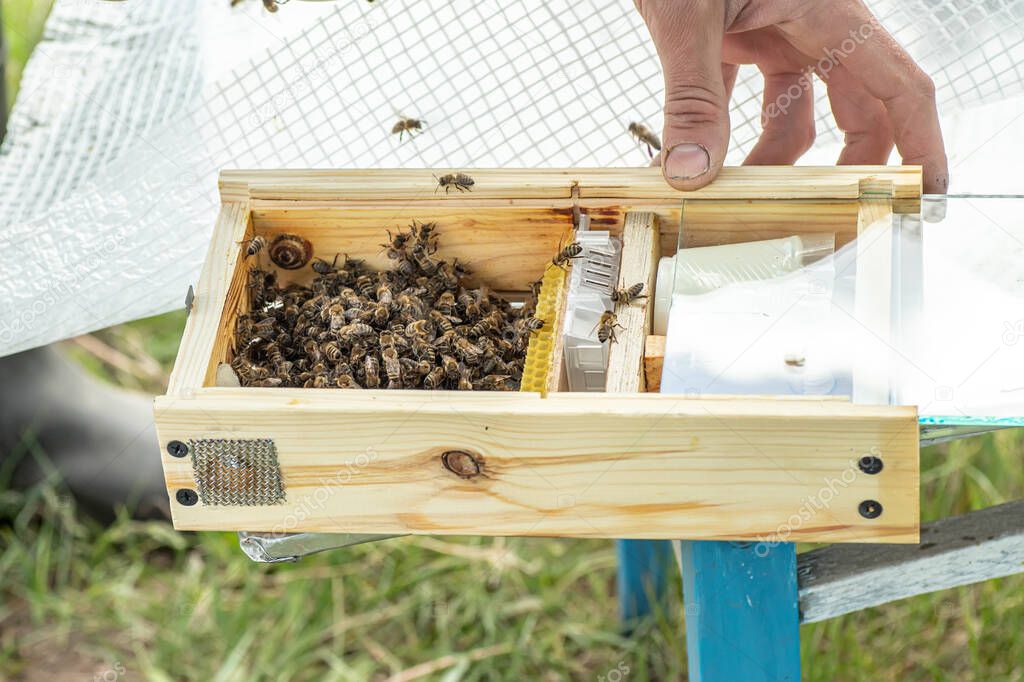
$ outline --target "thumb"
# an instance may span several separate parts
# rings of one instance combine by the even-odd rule
[[[728,144],[730,128],[727,91],[722,76],[722,47],[725,18],[725,3],[717,1],[689,0],[638,0],[637,4],[650,31],[662,64],[665,82],[665,96],[662,167],[665,178],[673,187],[683,190],[697,189],[709,183],[717,174],[723,163]]]

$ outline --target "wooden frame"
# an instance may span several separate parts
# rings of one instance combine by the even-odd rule
[[[623,273],[651,283],[659,252],[669,256],[677,246],[680,199],[688,199],[683,246],[785,236],[799,230],[835,233],[840,244],[856,236],[864,200],[881,201],[892,210],[913,210],[920,202],[919,168],[728,168],[710,187],[685,195],[665,186],[657,169],[475,170],[471,193],[436,192],[436,170],[352,171],[227,171],[221,177],[222,206],[167,394],[155,400],[156,420],[175,527],[182,529],[726,539],[773,541],[783,532],[789,540],[915,542],[918,534],[918,428],[915,408],[854,405],[842,401],[784,397],[685,398],[643,394],[643,347],[650,319],[646,304],[627,311],[623,342],[613,348],[607,394],[481,393],[217,388],[213,383],[216,365],[230,358],[234,318],[246,303],[245,264],[239,242],[254,234],[299,233],[313,241],[317,254],[341,251],[381,264],[380,234],[413,218],[439,221],[444,252],[465,261],[497,291],[522,292],[572,229],[574,210],[590,214],[593,229],[608,229],[623,239]],[[183,505],[174,493],[196,487],[190,460],[167,454],[168,443],[202,438],[274,440],[287,496],[283,504],[257,507]],[[480,471],[462,478],[441,466],[444,452],[469,451]],[[806,520],[794,520],[833,481],[843,481],[841,494]],[[857,457],[880,452],[886,467],[878,476],[857,473]],[[863,518],[857,504],[866,499],[881,501],[885,511],[880,518]]]

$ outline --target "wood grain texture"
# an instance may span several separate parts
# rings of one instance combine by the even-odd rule
[[[648,335],[645,343],[643,360],[645,380],[645,391],[653,393],[659,393],[664,359],[666,337],[659,335]]]
[[[539,278],[562,242],[566,242],[573,228],[571,209],[504,207],[478,208],[423,208],[414,202],[400,207],[312,207],[270,208],[254,205],[252,212],[255,232],[269,238],[282,233],[298,234],[314,244],[314,256],[330,261],[339,253],[366,260],[371,269],[385,269],[391,266],[382,247],[387,238],[386,231],[407,230],[411,221],[436,222],[440,249],[437,256],[450,260],[457,259],[471,268],[474,274],[469,279],[471,285],[485,284],[495,290],[528,291],[530,283]],[[315,275],[310,267],[279,273],[279,282],[308,284]]]
[[[871,545],[835,545],[800,554],[798,564],[800,605],[804,622],[815,622],[904,598],[1024,572],[1024,501],[1017,501],[926,524],[921,528],[921,544],[902,547]]]
[[[644,391],[643,357],[645,340],[650,331],[655,277],[658,260],[659,246],[657,220],[654,213],[629,212],[626,216],[622,239],[622,253],[618,286],[623,289],[639,282],[644,284],[643,294],[648,297],[629,305],[621,304],[615,307],[617,322],[624,328],[616,331],[617,341],[610,346],[606,385],[606,393],[635,393]]]
[[[875,194],[891,184],[893,197],[900,210],[910,210],[919,203],[921,190],[921,167],[851,166],[833,167],[745,166],[723,168],[716,180],[700,190],[680,193],[664,181],[660,168],[487,169],[355,169],[333,170],[236,170],[221,172],[220,184],[223,200],[257,199],[317,200],[322,199],[368,200],[388,202],[440,198],[456,202],[484,198],[569,198],[575,185],[581,200],[594,198],[661,199],[676,201],[682,198],[708,200],[731,199],[859,199],[865,190]],[[437,186],[436,176],[459,171],[469,173],[476,183],[470,192],[435,193]]]
[[[216,356],[222,358],[230,336],[223,313],[225,309],[235,307],[243,294],[244,270],[241,266],[243,247],[240,243],[252,233],[247,202],[227,202],[220,210],[199,280],[194,287],[195,295],[192,309],[188,317],[174,367],[170,376],[167,395],[184,395],[208,383],[216,364],[211,361]]]
[[[632,396],[553,394],[544,399],[520,393],[461,396],[437,391],[388,396],[386,391],[205,389],[191,398],[161,397],[155,404],[162,453],[170,439],[215,438],[272,438],[276,444],[288,498],[284,505],[263,507],[185,507],[172,501],[174,523],[180,529],[663,538],[771,539],[783,535],[788,540],[914,542],[917,536],[917,422],[914,408],[858,406],[835,401],[689,400],[651,394]],[[482,475],[468,480],[456,476],[441,466],[441,453],[455,449],[474,453],[482,463]],[[190,462],[163,454],[168,490],[195,486]],[[877,447],[887,463],[881,476],[856,475],[855,459]],[[860,500],[879,499],[886,507],[882,517],[869,521],[856,512]],[[836,489],[830,503],[801,519],[802,511],[826,489]]]

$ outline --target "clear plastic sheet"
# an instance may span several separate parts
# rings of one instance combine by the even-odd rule
[[[925,423],[963,425],[1024,425],[1024,197],[962,198],[927,198],[923,214],[933,216],[932,223],[912,214],[898,217],[890,240],[865,235],[830,256],[795,272],[766,280],[734,282],[705,293],[675,295],[670,313],[664,372],[690,393],[841,395],[864,403],[916,405]],[[880,278],[871,261],[891,263],[891,270]]]
[[[645,27],[631,3],[620,0],[519,0],[497,4],[402,0],[379,2],[291,2],[271,16],[257,3],[139,0],[127,4],[57,0],[45,37],[29,64],[0,157],[0,354],[7,354],[109,325],[179,307],[202,262],[216,210],[216,174],[222,167],[597,166],[646,164],[646,155],[624,131],[632,119],[661,129],[661,71]],[[1024,89],[1024,0],[876,0],[870,3],[883,23],[935,77],[953,164],[954,190],[1007,191],[1015,176],[999,167],[1024,138],[1015,121]],[[734,91],[732,164],[749,151],[760,128],[760,75],[744,67]],[[820,142],[805,161],[831,164],[839,141],[822,88],[816,88]],[[389,131],[399,112],[426,119],[427,130],[402,144]]]

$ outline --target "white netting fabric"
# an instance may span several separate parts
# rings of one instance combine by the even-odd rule
[[[215,175],[222,167],[581,166],[643,165],[648,158],[624,130],[631,119],[661,128],[661,70],[644,26],[629,0],[520,0],[498,3],[380,0],[376,2],[290,3],[275,15],[264,15],[256,2],[231,10],[226,2],[138,0],[132,3],[58,0],[43,42],[28,67],[0,161],[0,355],[180,306],[188,284],[198,275],[216,210]],[[1024,0],[879,0],[872,4],[882,21],[936,79],[941,103],[950,112],[1024,93]],[[760,76],[744,68],[734,92],[732,163],[740,161],[759,133]],[[399,112],[425,119],[426,131],[402,143],[389,132]],[[818,91],[820,143],[830,149],[838,141],[821,87]],[[288,37],[279,17],[294,12],[306,25]],[[241,51],[250,57],[227,69]]]

